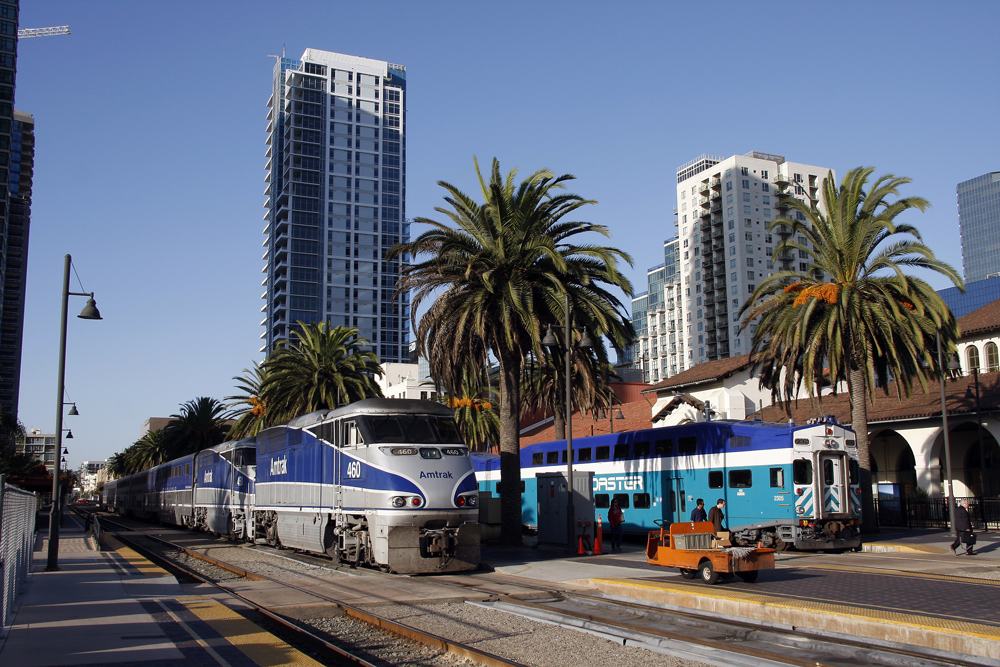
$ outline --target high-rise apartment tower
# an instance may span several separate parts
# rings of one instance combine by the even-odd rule
[[[0,0],[0,406],[9,415],[17,415],[23,324],[23,315],[33,150],[33,121],[30,115],[14,111],[19,5],[18,0]]]
[[[665,243],[665,265],[649,270],[649,290],[632,309],[645,307],[647,322],[643,329],[636,325],[638,337],[633,350],[634,365],[642,369],[647,382],[658,382],[700,363],[748,353],[754,325],[740,332],[739,309],[763,278],[784,267],[807,271],[809,258],[788,251],[777,257],[773,249],[783,239],[791,236],[791,228],[784,224],[769,232],[767,227],[773,219],[791,214],[786,203],[791,197],[815,200],[822,209],[820,188],[831,169],[788,162],[782,156],[754,151],[745,155],[725,158],[705,154],[677,168],[676,238]]]
[[[406,71],[402,65],[308,48],[299,60],[281,58],[276,61],[268,115],[265,266],[262,352],[269,353],[278,341],[287,340],[297,321],[357,327],[371,342],[382,363],[408,361],[409,295],[394,296],[401,263],[385,261],[387,249],[410,238],[405,215],[405,137]]]
[[[957,196],[963,259],[964,279],[967,284],[986,279],[1000,277],[1000,172],[991,172],[957,184]]]

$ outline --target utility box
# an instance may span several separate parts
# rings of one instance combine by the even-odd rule
[[[574,543],[567,546],[568,528],[567,513],[568,505],[567,472],[545,473],[536,476],[538,510],[538,540],[540,544],[560,545],[575,549],[577,536],[584,534],[589,535],[592,544],[594,533],[595,509],[593,497],[593,472],[573,471]],[[589,524],[585,526],[581,522]]]

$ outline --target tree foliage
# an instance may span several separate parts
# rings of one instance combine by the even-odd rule
[[[822,206],[782,196],[783,206],[800,215],[777,218],[768,228],[784,237],[774,250],[779,262],[785,253],[811,258],[806,271],[794,270],[792,262],[760,283],[740,312],[744,328],[760,318],[752,340],[752,354],[764,386],[770,387],[776,399],[791,400],[802,386],[817,396],[824,380],[847,382],[852,408],[852,424],[858,439],[866,529],[874,527],[866,403],[874,398],[876,387],[886,387],[891,377],[901,395],[910,393],[916,380],[926,392],[928,376],[937,378],[936,335],[940,335],[945,351],[953,350],[958,333],[957,322],[947,305],[926,282],[905,272],[916,268],[944,274],[960,287],[963,283],[954,268],[936,258],[913,226],[895,221],[897,216],[910,209],[926,210],[930,204],[920,197],[899,198],[899,188],[910,180],[886,174],[869,183],[874,168],[855,168],[845,175],[839,189],[831,173],[822,184]]]
[[[597,335],[605,335],[616,349],[623,350],[635,336],[623,305],[608,288],[617,288],[630,297],[632,285],[618,269],[618,261],[632,262],[626,253],[611,247],[577,243],[576,238],[589,232],[610,236],[605,226],[566,219],[593,201],[561,191],[572,175],[556,176],[548,170],[537,171],[518,184],[516,168],[503,177],[495,158],[487,182],[475,161],[482,203],[442,180],[447,207],[436,207],[452,224],[419,217],[415,220],[431,228],[409,243],[394,246],[388,259],[414,260],[403,266],[396,292],[411,291],[413,316],[419,353],[428,360],[433,377],[453,395],[461,395],[456,366],[469,365],[473,370],[485,368],[490,354],[499,364],[502,540],[507,543],[521,542],[519,440],[520,388],[523,363],[530,352],[541,358],[541,326],[566,321],[563,299],[568,293],[577,322]],[[416,315],[423,303],[434,300],[417,324]]]

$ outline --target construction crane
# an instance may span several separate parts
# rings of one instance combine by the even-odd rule
[[[72,34],[68,26],[63,26],[40,28],[29,28],[19,29],[17,34],[19,39],[23,39],[37,37],[54,36]]]

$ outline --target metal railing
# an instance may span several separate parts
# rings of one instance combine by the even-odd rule
[[[23,585],[27,580],[32,557],[37,501],[36,494],[5,483],[4,477],[0,474],[0,637],[12,622],[15,603]]]
[[[946,503],[943,498],[926,498],[922,499],[902,498],[875,498],[879,526],[891,527],[922,528],[937,528],[946,529],[950,527]],[[971,497],[956,497],[956,502],[967,500],[969,504],[969,516],[974,530],[1000,530],[1000,497],[979,498]]]

